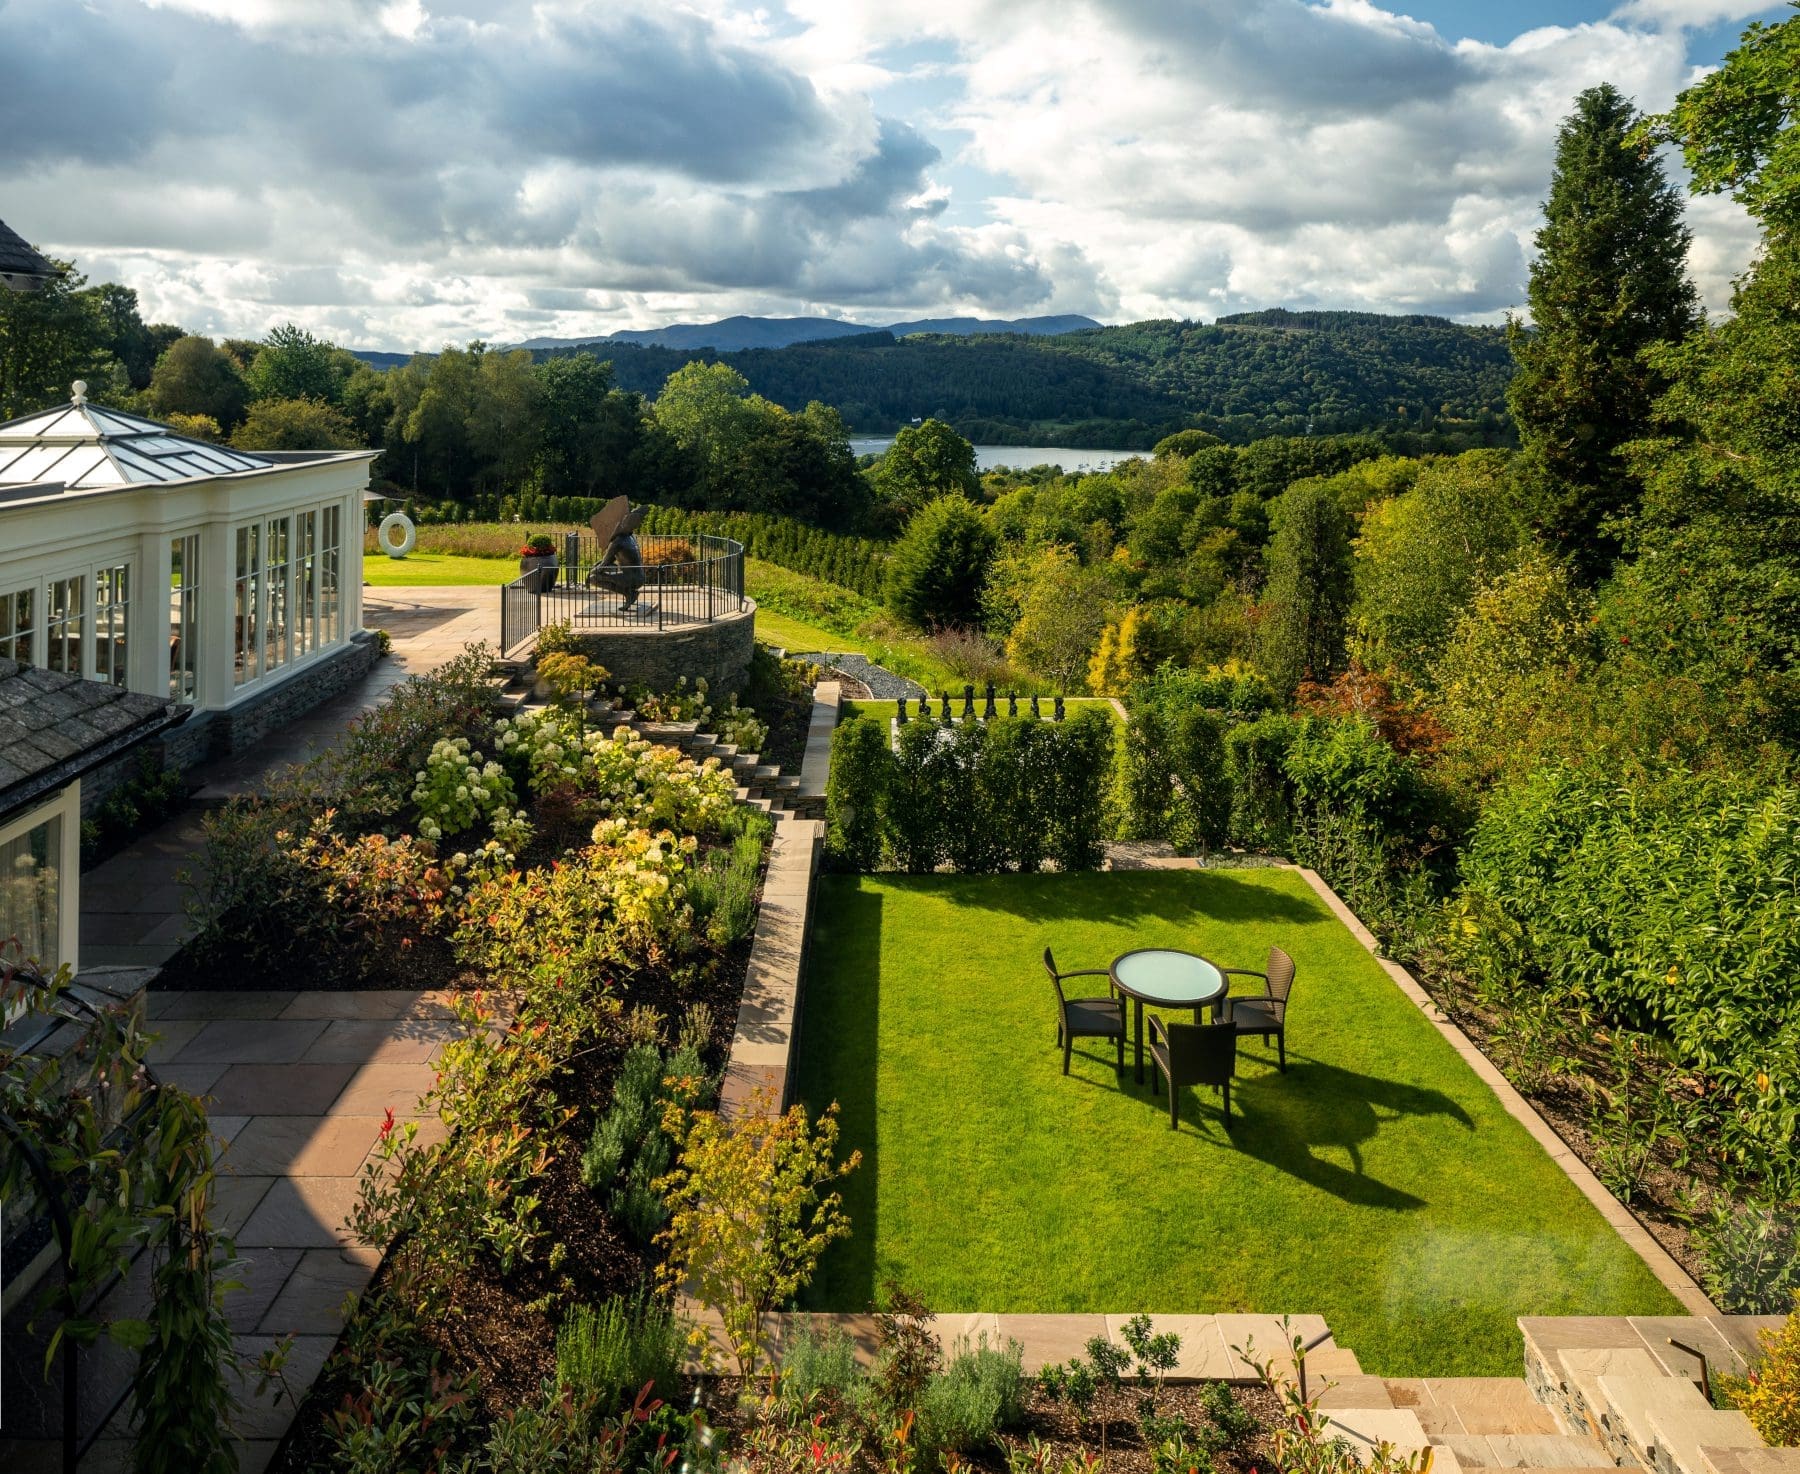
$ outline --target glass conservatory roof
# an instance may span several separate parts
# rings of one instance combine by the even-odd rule
[[[275,461],[176,434],[169,427],[139,416],[87,403],[84,384],[78,382],[70,404],[0,424],[0,486],[52,482],[74,489],[166,482],[266,469]]]

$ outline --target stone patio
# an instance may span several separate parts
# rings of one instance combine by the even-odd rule
[[[304,1397],[341,1330],[346,1297],[365,1288],[379,1261],[373,1251],[353,1240],[345,1221],[390,1109],[397,1124],[417,1120],[422,1141],[442,1138],[437,1119],[421,1111],[418,1098],[434,1084],[436,1052],[459,1030],[448,994],[405,991],[339,993],[291,991],[150,993],[147,1000],[150,1028],[158,1036],[149,1058],[161,1077],[210,1097],[211,1123],[223,1144],[216,1225],[238,1243],[240,1288],[225,1301],[239,1352],[251,1360],[286,1336],[293,1337],[285,1378],[296,1399]],[[255,1399],[253,1382],[237,1388],[242,1401],[240,1470],[253,1474],[265,1467],[292,1415],[292,1406],[269,1395]],[[84,1421],[92,1427],[126,1385],[132,1358],[104,1349],[84,1356]],[[26,1440],[21,1426],[15,1442],[0,1441],[0,1467],[23,1474],[59,1468],[58,1445]],[[86,1470],[129,1467],[128,1408],[120,1408],[81,1465]],[[101,1305],[101,1318],[139,1314],[148,1301],[148,1260],[142,1257]]]

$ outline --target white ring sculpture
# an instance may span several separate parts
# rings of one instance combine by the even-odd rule
[[[378,543],[390,558],[403,559],[416,547],[417,531],[411,519],[403,512],[396,511],[384,518],[378,526]]]

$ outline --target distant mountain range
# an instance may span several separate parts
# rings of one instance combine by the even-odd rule
[[[1504,397],[1513,366],[1504,330],[1428,316],[1273,309],[1218,318],[1214,323],[1152,321],[1105,327],[1078,316],[1004,322],[975,319],[920,320],[874,328],[827,319],[736,319],[586,340],[535,340],[524,345],[540,359],[598,348],[612,363],[614,384],[651,397],[686,362],[715,356],[742,372],[753,390],[795,411],[814,399],[837,407],[854,433],[882,434],[926,415],[946,420],[979,443],[1142,449],[1176,428],[1200,427],[1239,443],[1265,436],[1377,431],[1414,450],[1506,443],[1512,435]],[[405,361],[404,354],[358,353],[384,369]]]
[[[561,349],[607,343],[688,350],[711,349],[721,352],[784,348],[795,344],[884,332],[896,338],[922,333],[960,336],[982,334],[1015,334],[1051,336],[1101,327],[1099,322],[1081,315],[1058,315],[1006,320],[960,317],[915,320],[883,324],[866,324],[826,318],[771,318],[736,316],[706,324],[675,324],[649,330],[620,330],[609,334],[582,338],[534,338],[512,346],[535,350]]]

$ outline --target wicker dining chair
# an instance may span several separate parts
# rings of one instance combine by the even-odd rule
[[[1112,1038],[1115,1043],[1117,1072],[1122,1076],[1126,1026],[1124,1001],[1113,994],[1109,973],[1101,968],[1058,972],[1050,947],[1045,947],[1043,961],[1056,993],[1058,1009],[1057,1044],[1063,1049],[1063,1075],[1069,1074],[1073,1042],[1076,1037]],[[1066,979],[1079,977],[1108,977],[1108,995],[1104,997],[1068,997],[1062,985]]]
[[[1271,947],[1265,972],[1242,969],[1222,969],[1226,976],[1247,976],[1262,979],[1265,988],[1261,995],[1225,999],[1224,1017],[1238,1035],[1258,1035],[1266,1045],[1272,1036],[1276,1044],[1280,1071],[1285,1072],[1285,1031],[1286,1013],[1295,974],[1295,965],[1292,957],[1279,947]]]
[[[1227,1131],[1231,1124],[1230,1089],[1235,1070],[1237,1029],[1230,1023],[1187,1024],[1170,1022],[1151,1016],[1149,1048],[1153,1063],[1152,1092],[1158,1094],[1157,1077],[1167,1078],[1169,1090],[1170,1129],[1179,1129],[1179,1089],[1189,1085],[1205,1085],[1221,1089],[1223,1118]]]

